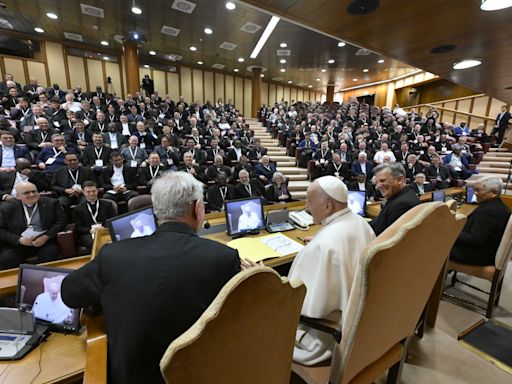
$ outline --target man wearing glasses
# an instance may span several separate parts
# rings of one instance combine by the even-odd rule
[[[0,210],[0,242],[4,246],[0,256],[0,269],[15,268],[26,259],[30,257],[37,257],[37,263],[41,263],[56,260],[59,252],[56,239],[57,233],[65,228],[66,222],[65,214],[57,199],[40,197],[35,185],[29,182],[23,182],[16,185],[16,200],[3,204]]]

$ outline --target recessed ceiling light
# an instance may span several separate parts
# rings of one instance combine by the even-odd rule
[[[281,43],[280,44],[281,49],[282,48],[286,48],[287,47],[287,43],[283,43],[285,42]]]
[[[321,79],[320,78],[316,78],[316,81],[320,81]]]
[[[109,59],[109,57],[108,56],[104,56],[103,59],[108,61]]]
[[[290,84],[294,82],[290,80],[289,82],[288,80],[288,84]]]
[[[264,78],[264,74],[259,75],[262,77],[260,78]]]
[[[132,13],[139,15],[142,14],[142,10],[138,7],[137,6],[133,6],[131,9]]]
[[[512,0],[482,0],[480,8],[485,11],[491,11],[498,10],[510,7],[512,6]]]
[[[284,72],[283,73],[287,71],[283,68],[282,69],[281,67],[280,72]]]
[[[385,62],[385,60],[383,59],[379,59],[378,62],[380,64]]]
[[[104,40],[100,42],[102,44],[100,45],[107,46],[109,45],[109,42]]]
[[[370,69],[365,68],[364,70],[363,68],[363,72],[365,72],[365,73],[370,71],[368,70]]]
[[[347,44],[345,42],[338,42],[338,47],[343,47]]]
[[[203,61],[198,61],[197,63],[198,65],[202,65],[203,63]]]
[[[44,30],[41,28],[40,27],[36,27],[35,29],[34,27],[34,31],[35,31],[39,33],[44,33]]]
[[[280,62],[282,64],[286,63],[286,59],[281,59]]]
[[[197,49],[195,46],[192,46],[188,49],[191,49],[189,50],[194,52],[198,50]]]
[[[331,64],[335,63],[335,60],[331,59],[327,61],[329,62],[327,63]]]
[[[326,69],[321,69],[321,72],[325,73],[326,71]]]
[[[144,68],[149,68],[150,66],[146,64],[145,63]]]
[[[280,18],[276,16],[272,16],[271,20],[268,23],[263,33],[260,37],[250,56],[250,58],[255,59],[259,54],[261,50],[270,36],[280,20]]]
[[[239,70],[240,69],[236,68],[235,67],[234,72],[239,72]]]
[[[308,88],[312,88],[312,85],[308,85]]]
[[[49,12],[45,14],[48,16],[46,17],[49,17],[51,19],[58,19],[58,17],[55,13]]]
[[[453,69],[458,70],[462,69],[466,69],[478,66],[482,63],[482,61],[477,59],[467,59],[462,61],[461,61],[453,65]]]
[[[235,3],[230,1],[227,1],[225,5],[228,10],[234,10],[236,7]]]
[[[354,83],[355,82],[359,80],[356,78],[353,79]]]
[[[153,56],[157,54],[156,51],[152,50],[148,52],[150,56],[151,55]]]
[[[204,29],[204,33],[207,34],[212,34],[213,32],[213,30],[211,28],[207,27]]]
[[[238,62],[244,62],[244,58],[240,57],[239,59],[238,57]]]

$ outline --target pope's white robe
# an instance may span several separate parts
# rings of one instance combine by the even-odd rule
[[[362,217],[353,213],[348,207],[335,213],[324,220],[323,225],[314,237],[297,255],[292,265],[288,276],[290,281],[297,280],[304,281],[307,291],[301,312],[304,316],[315,318],[326,318],[336,321],[340,321],[340,314],[346,307],[357,266],[365,248],[375,237],[373,230]],[[326,360],[331,357],[335,342],[332,335],[299,325],[296,335],[296,341],[293,356],[294,361],[304,365],[313,365]]]
[[[45,292],[38,295],[35,300],[32,309],[36,318],[50,322],[56,324],[62,323],[72,314],[72,310],[66,306],[63,302],[59,293],[57,298],[54,300],[51,299],[49,292]]]

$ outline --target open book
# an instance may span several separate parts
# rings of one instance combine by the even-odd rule
[[[227,243],[228,246],[232,248],[237,249],[241,258],[250,260],[256,262],[270,258],[281,257],[296,253],[302,249],[303,245],[292,239],[280,233],[257,237],[249,237],[233,240]]]

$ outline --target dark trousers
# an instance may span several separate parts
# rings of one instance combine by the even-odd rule
[[[497,131],[498,133],[497,143],[500,144],[503,142],[505,131],[505,127],[495,127],[492,129],[491,136],[496,134]]]
[[[90,252],[92,248],[93,242],[92,235],[90,234],[83,234],[85,235],[80,235],[79,238],[80,244],[86,248]]]
[[[117,193],[113,194],[108,192],[103,195],[103,198],[111,200],[113,200],[117,203],[122,202],[126,202],[132,198],[133,197],[138,196],[138,193],[135,191],[129,190],[125,192],[127,193]]]
[[[5,247],[4,249],[0,254],[0,269],[5,269],[16,268],[28,258],[36,257],[36,263],[41,263],[58,260],[59,250],[56,240],[49,240],[46,244],[39,248],[35,247],[29,247],[20,245],[13,247]]]

